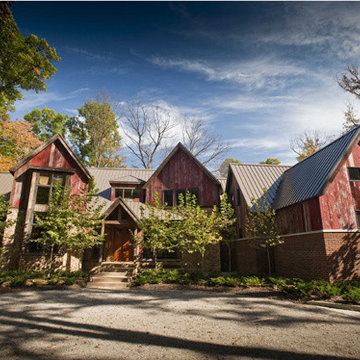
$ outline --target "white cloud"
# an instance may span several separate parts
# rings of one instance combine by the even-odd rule
[[[185,59],[170,59],[162,57],[153,57],[149,59],[153,64],[166,68],[174,68],[183,71],[198,73],[206,77],[207,81],[224,81],[238,84],[252,90],[264,88],[268,90],[282,88],[288,86],[293,81],[303,80],[304,76],[317,76],[309,70],[290,62],[277,59],[271,56],[259,58],[253,60],[233,62],[228,63],[212,64],[206,61]]]

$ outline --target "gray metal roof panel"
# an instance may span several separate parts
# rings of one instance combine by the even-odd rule
[[[280,182],[280,178],[284,172],[290,168],[289,166],[261,164],[230,164],[231,171],[234,175],[235,179],[239,186],[248,206],[251,206],[251,198],[257,199],[262,196],[264,187],[268,190],[268,199],[271,203],[275,197],[278,186]]]
[[[337,139],[326,146],[292,167],[284,173],[283,177],[274,201],[273,206],[276,210],[320,195],[323,188],[332,173],[345,154],[347,150],[359,134],[360,127],[358,126]]]
[[[9,172],[0,172],[0,196],[6,195],[4,196],[8,199],[9,199],[12,188],[13,182],[13,175]]]
[[[225,192],[226,185],[227,179],[228,178],[217,178],[217,179],[221,186],[223,192]]]

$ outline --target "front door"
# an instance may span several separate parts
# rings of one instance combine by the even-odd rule
[[[132,240],[132,236],[130,233],[128,228],[114,227],[112,237],[112,261],[133,261],[134,255],[134,250]]]

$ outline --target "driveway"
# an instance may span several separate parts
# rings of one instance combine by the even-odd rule
[[[0,359],[87,359],[238,359],[358,359],[360,355],[360,313],[322,308],[267,298],[264,294],[246,295],[189,290],[146,290],[105,291],[85,289],[79,290],[20,291],[0,294]]]

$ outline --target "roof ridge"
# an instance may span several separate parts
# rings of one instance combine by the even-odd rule
[[[316,151],[302,160],[293,165],[291,168],[293,168],[311,158],[315,155],[319,153],[331,145],[332,145],[337,142],[344,137],[348,135],[352,132],[356,133],[360,128],[360,125],[357,125],[357,126],[347,132],[329,143],[327,145]]]
[[[129,170],[146,171],[155,171],[155,169],[151,169],[135,168],[124,168],[108,167],[87,167],[88,170],[94,169],[107,170]]]
[[[231,165],[242,166],[257,166],[274,167],[292,167],[293,165],[274,164],[246,164],[230,163]]]

